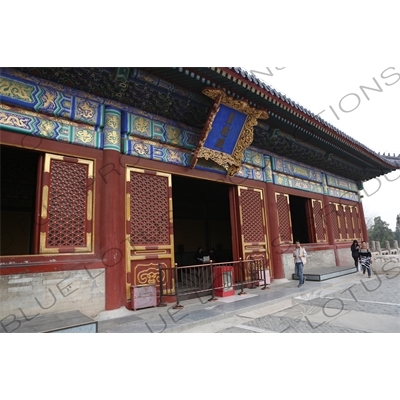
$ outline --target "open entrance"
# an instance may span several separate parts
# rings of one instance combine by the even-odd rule
[[[294,240],[298,240],[302,243],[309,243],[313,242],[312,237],[312,223],[311,204],[310,199],[302,197],[297,196],[289,195],[290,210],[292,227],[293,237]]]
[[[0,230],[1,234],[0,251],[0,255],[25,255],[35,253],[34,245],[35,215],[38,166],[40,153],[25,150],[6,146],[0,146],[1,156],[1,213],[0,217],[1,223]]]
[[[214,252],[211,257],[215,262],[232,261],[232,239],[229,195],[230,185],[215,182],[179,176],[172,176],[174,238],[175,250],[175,261],[180,265],[198,264],[195,255],[198,248],[202,247],[207,256],[213,248]]]

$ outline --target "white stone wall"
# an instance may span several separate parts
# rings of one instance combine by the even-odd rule
[[[54,313],[67,311],[78,310],[87,315],[93,317],[105,309],[105,269],[85,269],[83,270],[51,272],[0,276],[0,332],[4,330],[4,326],[18,320],[48,313]]]
[[[339,265],[344,266],[355,266],[350,247],[351,247],[351,244],[349,244],[347,248],[338,249],[337,252],[339,261]]]
[[[315,268],[327,267],[331,267],[336,265],[334,250],[323,250],[319,251],[314,252],[308,251],[307,262],[304,271],[305,272]],[[282,260],[285,276],[285,278],[291,280],[294,272],[294,262],[292,252],[282,254]],[[307,252],[307,246],[306,249]]]

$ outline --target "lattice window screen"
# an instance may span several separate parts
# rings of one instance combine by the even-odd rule
[[[323,214],[323,210],[322,201],[313,199],[312,201],[314,224],[316,239],[317,242],[325,242],[326,240],[326,231],[325,222]]]
[[[334,235],[334,239],[336,240],[340,240],[340,236],[338,218],[338,213],[337,208],[339,205],[335,203],[330,203],[331,208],[328,219],[330,216],[332,223]]]
[[[341,204],[339,204],[338,207],[338,213],[340,224],[340,226],[339,230],[341,239],[344,240],[348,238],[347,235],[347,231],[345,215],[346,211],[345,211],[347,207],[345,205]]]
[[[40,234],[40,253],[85,252],[92,251],[93,191],[93,161],[46,154],[44,166]]]
[[[359,215],[359,211],[358,206],[354,206],[352,210],[352,217],[354,224],[354,232],[355,238],[361,238],[362,234],[361,225]]]
[[[350,239],[354,239],[355,237],[355,233],[353,223],[352,212],[352,208],[351,206],[347,206],[346,209],[345,217],[346,217],[347,228],[348,236]]]
[[[278,218],[280,238],[281,243],[284,242],[293,242],[292,228],[291,225],[289,199],[288,195],[276,193],[276,198],[278,214]]]
[[[166,245],[170,244],[170,230],[169,211],[168,207],[169,201],[169,182],[167,176],[143,173],[139,173],[131,171],[130,176],[131,191],[130,192],[130,225],[131,229],[130,236],[130,241],[131,245],[143,246],[158,245]]]
[[[251,190],[240,190],[240,204],[242,213],[243,229],[244,242],[248,243],[253,242],[265,242],[264,226],[262,208],[262,200],[260,192]]]

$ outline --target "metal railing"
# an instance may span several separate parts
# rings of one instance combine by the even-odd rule
[[[268,289],[267,282],[269,275],[269,271],[264,258],[256,258],[258,259],[241,260],[237,261],[213,263],[212,261],[208,263],[186,266],[179,266],[175,263],[175,268],[163,268],[159,263],[159,278],[157,283],[159,296],[159,302],[158,306],[166,306],[164,299],[165,296],[176,296],[176,304],[173,308],[182,308],[180,301],[184,298],[198,297],[202,296],[211,295],[209,301],[217,300],[216,295],[222,296],[228,292],[239,290],[238,296],[245,294],[244,289],[255,289],[259,287],[263,290]]]

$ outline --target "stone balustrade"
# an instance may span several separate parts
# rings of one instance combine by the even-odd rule
[[[392,248],[391,249],[389,241],[385,241],[385,249],[388,250],[389,254],[398,254],[398,249],[396,247]]]
[[[382,249],[379,241],[376,241],[376,247],[377,253],[378,251],[380,255],[389,255],[389,250],[385,249]]]
[[[400,262],[400,249],[398,245],[398,241],[394,240],[393,244],[393,248],[390,247],[390,242],[385,240],[385,247],[386,248],[382,249],[379,241],[371,241],[369,246],[373,259],[378,262]]]
[[[371,252],[371,254],[373,257],[378,256],[381,254],[377,251],[376,247],[376,243],[375,241],[371,241],[369,245],[369,248]]]

